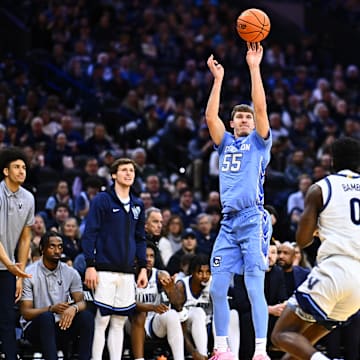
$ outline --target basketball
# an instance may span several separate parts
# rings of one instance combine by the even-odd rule
[[[251,8],[244,11],[238,16],[236,25],[237,31],[240,37],[244,40],[248,42],[259,42],[263,40],[268,36],[270,29],[270,20],[267,14],[263,11],[255,8]]]

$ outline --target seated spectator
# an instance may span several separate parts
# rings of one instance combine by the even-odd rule
[[[57,203],[54,209],[54,218],[48,222],[47,226],[47,230],[52,230],[58,232],[59,232],[61,226],[64,222],[70,215],[70,211],[69,206],[65,203]]]
[[[289,217],[290,223],[290,229],[294,237],[300,217],[304,209],[304,202],[306,194],[309,188],[312,184],[312,179],[308,174],[304,174],[299,176],[298,183],[298,188],[299,190],[289,195],[287,203],[287,213]]]
[[[63,242],[60,236],[55,232],[48,232],[41,238],[40,247],[42,258],[28,267],[27,272],[33,276],[27,279],[24,283],[20,307],[20,311],[23,319],[22,323],[24,332],[24,337],[33,344],[39,345],[44,358],[51,360],[58,360],[57,345],[67,353],[68,345],[79,338],[79,347],[78,352],[80,360],[90,360],[94,328],[94,315],[86,309],[81,279],[78,272],[60,261],[63,250]]]
[[[193,192],[190,188],[182,188],[179,193],[179,199],[178,203],[174,205],[171,209],[172,213],[180,215],[183,221],[184,227],[196,226],[196,218],[202,211],[200,204],[194,199]]]
[[[145,233],[147,241],[153,243],[155,246],[155,267],[159,269],[163,269],[165,268],[159,251],[158,246],[162,231],[162,215],[160,209],[154,207],[150,207],[145,212]]]
[[[85,182],[88,177],[97,177],[101,183],[101,190],[106,190],[108,183],[107,179],[98,175],[99,165],[99,160],[95,157],[86,157],[85,164],[82,170],[80,175],[75,177],[72,186],[72,192],[74,199],[82,192],[80,191],[85,191]]]
[[[294,266],[293,264],[295,256],[295,251],[294,247],[291,243],[287,241],[279,245],[278,252],[278,259],[277,264],[283,269],[285,277],[286,291],[287,298],[291,297],[295,289],[305,280],[307,276],[310,272],[310,269],[299,266]]]
[[[61,224],[60,229],[60,234],[63,240],[63,255],[67,256],[72,262],[81,252],[81,244],[80,240],[81,237],[80,230],[77,219],[74,217],[70,217]]]
[[[80,221],[80,233],[82,233],[85,227],[86,222],[86,218],[90,209],[90,205],[92,200],[95,196],[101,189],[102,183],[98,176],[89,176],[84,183],[84,190],[80,192],[80,193],[75,199],[75,215]]]
[[[40,241],[41,237],[45,234],[46,230],[46,227],[44,219],[40,214],[36,214],[35,216],[33,225],[31,227],[31,242],[30,247],[33,248],[38,248],[39,246]]]
[[[153,207],[153,201],[150,193],[148,192],[144,191],[142,192],[141,192],[139,196],[141,199],[143,201],[145,210],[149,208]]]
[[[197,248],[199,252],[210,256],[212,251],[213,245],[215,241],[217,234],[212,229],[211,215],[204,213],[200,213],[197,217],[197,223],[195,232],[197,240]]]
[[[186,254],[198,254],[196,236],[194,230],[190,228],[186,228],[182,234],[181,239],[181,248],[177,251],[171,256],[167,265],[166,270],[172,275],[178,273],[181,269],[180,265],[182,257]]]
[[[181,217],[178,215],[172,215],[169,220],[167,225],[164,230],[163,236],[160,238],[158,246],[161,256],[163,262],[166,267],[170,258],[176,251],[180,250],[181,246],[181,236],[184,229]]]
[[[145,184],[145,191],[150,193],[153,200],[153,205],[156,207],[160,209],[164,207],[169,207],[171,203],[172,198],[170,192],[162,187],[160,177],[154,174],[152,175],[147,176]]]
[[[53,218],[54,216],[54,211],[56,204],[61,203],[67,204],[71,213],[73,213],[75,209],[73,200],[69,190],[69,186],[67,182],[64,180],[59,180],[54,191],[54,193],[49,196],[45,204],[45,209],[49,220]]]
[[[68,145],[68,141],[66,136],[64,132],[59,132],[54,136],[54,141],[50,144],[47,153],[46,151],[45,161],[46,165],[54,169],[60,171],[58,172],[63,173],[65,169],[70,169],[74,168],[74,158],[75,154],[74,154],[70,145]]]

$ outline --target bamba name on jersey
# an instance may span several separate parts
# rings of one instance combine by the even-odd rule
[[[345,192],[350,191],[360,191],[360,184],[342,184],[342,187]]]

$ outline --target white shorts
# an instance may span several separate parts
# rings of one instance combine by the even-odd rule
[[[94,303],[98,306],[117,313],[120,315],[126,315],[128,311],[135,308],[135,278],[134,274],[120,273],[116,272],[98,271],[99,282],[94,294]]]
[[[346,256],[334,255],[322,261],[318,266],[313,268],[307,278],[298,288],[296,294],[297,301],[302,310],[313,315],[316,320],[326,320],[345,321],[352,315],[358,311],[360,307],[360,261]]]

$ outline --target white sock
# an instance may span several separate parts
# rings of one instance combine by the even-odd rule
[[[261,355],[267,354],[266,353],[266,349],[267,339],[265,338],[256,338],[256,340],[254,356]]]
[[[217,351],[222,352],[226,352],[228,349],[229,348],[228,343],[228,337],[226,336],[215,336],[214,347]]]
[[[310,360],[329,360],[329,358],[324,355],[324,354],[320,352],[316,352],[311,356]]]
[[[110,325],[109,330],[107,342],[109,352],[109,356],[111,360],[121,360],[122,356],[123,343],[124,335],[124,327],[127,317],[115,315],[111,315]]]
[[[136,358],[133,360],[146,360],[143,358]]]

